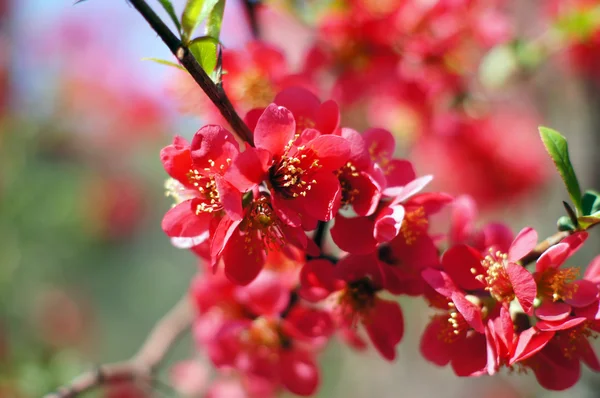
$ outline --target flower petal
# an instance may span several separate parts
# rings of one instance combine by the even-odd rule
[[[571,283],[566,287],[572,291],[573,291],[572,297],[565,297],[564,301],[570,305],[577,308],[585,307],[589,305],[598,300],[599,293],[598,286],[593,283],[589,281],[584,279],[585,280],[578,280]]]
[[[223,251],[223,258],[225,274],[229,280],[239,285],[245,286],[254,280],[262,269],[266,260],[266,254],[263,247],[262,241],[253,233],[243,236],[239,233],[234,233],[227,243]]]
[[[540,332],[536,327],[532,327],[519,334],[518,341],[514,352],[509,361],[509,365],[513,365],[513,364],[531,357],[543,349],[546,344],[554,337],[555,332]]]
[[[547,321],[558,321],[566,319],[570,315],[571,311],[571,306],[565,303],[559,302],[554,302],[545,300],[542,305],[535,309],[535,316],[542,320]]]
[[[474,249],[466,245],[461,244],[452,247],[444,253],[441,260],[444,271],[462,288],[466,290],[474,290],[481,289],[485,286],[480,281],[475,278],[476,275],[483,275],[485,272],[481,264],[481,255]]]
[[[526,227],[519,232],[515,238],[508,251],[508,260],[514,262],[518,261],[533,250],[537,243],[538,238],[538,234],[534,229],[530,227]]]
[[[322,135],[308,142],[307,147],[311,149],[315,152],[315,156],[319,159],[319,163],[321,167],[321,171],[335,171],[347,163],[350,157],[350,145],[347,140],[339,136],[333,135]]]
[[[524,312],[529,315],[533,315],[533,304],[537,294],[537,286],[533,276],[529,271],[520,265],[510,262],[506,266],[506,272],[513,288],[516,297]]]
[[[366,217],[362,217],[346,218],[339,214],[335,219],[334,225],[331,229],[330,232],[334,241],[339,248],[349,253],[360,254],[366,254],[375,250],[377,243],[374,237],[374,221]]]
[[[253,187],[259,184],[266,178],[268,170],[272,161],[271,154],[266,150],[254,148],[248,148],[233,159],[232,163],[225,174],[225,178],[241,192],[245,192],[249,190]]]
[[[271,103],[264,111],[257,123],[254,133],[254,140],[256,147],[269,151],[273,157],[277,157],[284,153],[285,147],[294,137],[296,130],[296,124],[292,112],[285,108]]]
[[[320,382],[319,369],[311,354],[303,351],[294,350],[292,351],[282,351],[280,364],[281,368],[281,381],[285,388],[294,394],[302,396],[310,396],[316,391]]]
[[[561,266],[567,257],[569,250],[569,245],[565,243],[558,243],[545,251],[538,259],[536,263],[536,272],[540,273],[543,272],[549,268],[553,268],[555,269]]]
[[[392,361],[396,356],[396,346],[402,339],[404,332],[404,324],[402,311],[398,303],[391,301],[380,299],[376,299],[375,304],[364,321],[365,328],[373,344],[385,359]]]
[[[425,359],[439,366],[445,366],[451,361],[451,342],[446,342],[443,328],[448,323],[446,315],[438,315],[431,320],[424,331],[420,341],[420,351]]]
[[[209,229],[210,223],[213,218],[211,214],[207,213],[196,214],[193,208],[193,200],[190,199],[179,204],[169,210],[163,218],[161,226],[164,232],[170,237],[176,237],[193,238],[204,234]]]
[[[374,238],[380,243],[389,242],[397,236],[401,228],[405,213],[405,208],[401,205],[394,205],[383,209],[378,215],[374,227]]]
[[[344,282],[337,278],[335,274],[334,265],[327,260],[321,259],[309,261],[304,265],[300,273],[300,284],[299,295],[307,301],[316,302],[326,298],[332,292],[340,289],[345,285]]]

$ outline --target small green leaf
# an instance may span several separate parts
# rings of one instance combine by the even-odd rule
[[[177,63],[162,59],[156,58],[142,58],[143,61],[150,61],[158,63],[164,65],[175,67],[184,71],[186,71],[186,69],[182,66]]]
[[[549,128],[541,127],[539,129],[542,140],[547,150],[555,164],[564,182],[570,197],[578,213],[582,215],[582,205],[581,190],[579,184],[569,157],[568,146],[566,139],[558,132]]]
[[[587,190],[584,194],[582,198],[582,205],[583,215],[590,215],[599,211],[600,211],[600,193],[591,190]]]
[[[207,36],[196,38],[190,42],[189,49],[206,73],[210,75],[217,65],[217,51],[218,41],[211,37]]]
[[[181,22],[183,32],[182,33],[184,41],[187,42],[199,24],[203,22],[208,17],[218,0],[187,0],[185,8],[182,15]]]
[[[159,0],[160,3],[167,13],[175,25],[179,33],[181,34],[182,28],[181,30],[181,25],[177,16],[174,8],[170,0]]]
[[[206,35],[210,36],[218,40],[220,35],[221,28],[224,12],[225,4],[225,0],[218,0],[212,9],[208,16],[206,27]]]
[[[595,225],[600,224],[600,212],[596,214],[598,215],[583,216],[578,218],[578,220],[579,224],[582,229],[586,230],[594,226]]]
[[[559,231],[572,231],[576,230],[576,228],[573,224],[569,216],[563,216],[558,219],[557,226]]]

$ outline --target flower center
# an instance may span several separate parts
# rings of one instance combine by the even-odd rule
[[[423,207],[419,207],[413,210],[406,211],[401,227],[400,232],[404,238],[407,245],[412,245],[423,232],[427,229],[428,225],[428,221],[426,217],[425,212]]]
[[[576,293],[578,286],[571,283],[576,280],[579,275],[579,269],[572,267],[559,269],[548,269],[544,271],[538,281],[540,295],[550,298],[554,301],[569,299],[573,298],[574,293]]]
[[[476,275],[476,279],[485,284],[486,286],[485,290],[489,291],[492,296],[498,301],[505,302],[511,302],[515,297],[515,293],[507,273],[506,270],[507,255],[498,251],[494,253],[491,249],[489,254],[480,262],[485,271],[485,274]],[[475,269],[471,269],[472,274],[476,272]]]
[[[251,205],[252,206],[247,215],[244,224],[240,226],[241,230],[248,233],[245,239],[249,255],[253,252],[251,233],[255,233],[263,244],[264,248],[267,253],[271,250],[280,250],[286,243],[285,237],[281,227],[281,222],[275,213],[267,197],[262,195],[261,197],[253,201]]]
[[[197,198],[198,200],[195,213],[198,215],[202,213],[212,213],[221,210],[223,207],[220,201],[220,197],[214,178],[202,175],[198,171],[194,169],[188,173],[188,179],[193,186],[197,189],[200,194]]]
[[[244,336],[245,342],[252,347],[272,348],[278,348],[281,342],[280,341],[277,323],[273,320],[269,320],[263,317],[259,317],[253,321],[250,327]]]
[[[469,324],[468,324],[464,318],[456,309],[453,303],[449,302],[448,304],[449,310],[448,310],[446,322],[442,322],[439,334],[438,335],[438,339],[448,344],[453,343],[466,334],[470,328]]]
[[[240,99],[246,103],[251,108],[263,108],[269,105],[272,101],[275,95],[274,89],[267,78],[257,71],[252,70],[242,74],[239,81],[238,92]]]
[[[590,322],[587,321],[571,329],[557,332],[553,338],[554,342],[561,350],[565,358],[570,359],[576,357],[577,353],[584,348],[581,344],[589,338],[597,339],[597,336],[589,326]]]
[[[359,175],[355,166],[351,162],[347,162],[347,163],[335,172],[335,173],[339,180],[342,192],[341,205],[344,206],[352,204],[357,196],[359,195],[360,191],[353,187],[353,182]]]
[[[362,279],[349,283],[341,293],[339,297],[339,309],[343,318],[350,321],[351,326],[356,326],[358,320],[370,310],[375,305],[375,294],[377,290],[369,278],[363,278]]]
[[[317,181],[312,178],[317,171],[322,168],[314,150],[308,149],[304,146],[295,147],[291,140],[286,147],[284,153],[276,167],[271,170],[271,181],[274,187],[286,198],[296,198],[300,196],[306,196],[308,192]]]

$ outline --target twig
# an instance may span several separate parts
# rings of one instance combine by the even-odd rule
[[[192,77],[218,109],[222,115],[228,122],[235,133],[242,139],[253,146],[253,137],[252,133],[244,122],[237,113],[223,90],[219,88],[202,68],[194,57],[180,40],[171,31],[168,27],[144,0],[128,0],[134,7],[144,18],[176,57],[184,68],[189,72]]]
[[[152,381],[154,372],[163,360],[170,349],[177,340],[190,326],[193,318],[193,313],[187,296],[185,296],[155,325],[143,345],[135,356],[128,360],[111,364],[102,365],[95,370],[86,372],[77,377],[67,385],[59,388],[56,392],[48,394],[43,398],[73,398],[98,386],[138,380],[148,382]]]
[[[560,231],[551,236],[547,238],[543,241],[537,244],[534,250],[521,259],[521,264],[527,265],[535,261],[549,248],[557,244],[565,238],[569,236],[571,232],[567,231]]]

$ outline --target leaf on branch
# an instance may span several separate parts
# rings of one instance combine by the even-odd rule
[[[190,43],[189,48],[190,51],[207,74],[211,74],[217,65],[217,54],[218,40],[209,36],[204,36],[193,39]]]
[[[556,166],[560,175],[564,182],[570,197],[576,209],[578,214],[583,214],[582,209],[582,202],[581,191],[579,183],[569,157],[568,146],[566,139],[559,133],[552,129],[544,127],[539,128],[541,138],[548,152]]]
[[[578,218],[578,222],[581,228],[585,230],[589,229],[594,226],[598,224],[600,224],[600,212],[599,212],[589,216],[583,216]]]
[[[582,200],[582,205],[583,215],[591,215],[600,211],[600,193],[595,191],[589,190],[584,193]]]
[[[218,1],[219,0],[187,0],[187,2],[181,18],[182,32],[182,37],[184,42],[187,42],[199,24],[206,20]]]
[[[186,69],[182,66],[177,63],[170,61],[162,59],[156,58],[142,58],[143,61],[150,61],[158,63],[164,65],[175,67],[181,70],[186,71]]]
[[[562,216],[558,219],[557,226],[559,231],[574,231],[577,229],[573,224],[569,216]]]
[[[175,25],[177,29],[177,30],[181,35],[182,31],[182,28],[174,8],[170,0],[159,0],[160,3],[167,13]]]
[[[220,34],[224,12],[225,4],[225,0],[218,0],[217,2],[209,13],[206,25],[206,35],[214,38],[218,40],[220,36]]]

